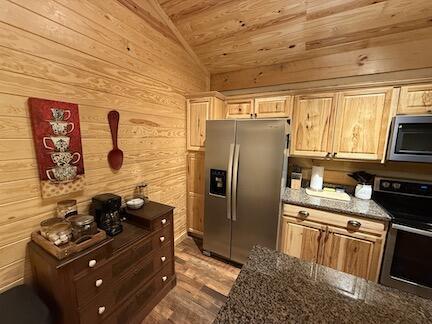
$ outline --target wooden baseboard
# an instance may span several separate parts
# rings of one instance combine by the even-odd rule
[[[180,234],[177,238],[175,238],[174,244],[175,246],[182,242],[187,236],[188,233],[185,230],[184,232]]]
[[[190,236],[202,239],[203,237],[203,232],[190,228],[189,227],[187,235],[188,234]]]

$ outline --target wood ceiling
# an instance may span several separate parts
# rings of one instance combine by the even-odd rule
[[[212,74],[291,62],[387,45],[391,45],[414,39],[424,39],[430,37],[432,29],[432,0],[216,0],[159,0],[161,6],[200,59]],[[360,65],[369,58],[365,55],[357,58]]]

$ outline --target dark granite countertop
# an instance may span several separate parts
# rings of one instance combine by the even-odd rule
[[[351,196],[351,201],[348,202],[339,200],[322,198],[308,195],[304,188],[297,190],[289,188],[286,188],[282,195],[281,199],[285,203],[329,211],[342,213],[380,220],[389,221],[391,220],[391,216],[373,200],[364,200]]]
[[[247,262],[243,267],[230,292],[226,302],[220,310],[214,323],[347,323],[432,323],[432,300],[424,299],[411,294],[390,288],[323,266],[297,259],[275,251],[260,247],[254,247]]]

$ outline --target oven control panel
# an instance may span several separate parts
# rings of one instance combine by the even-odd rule
[[[412,195],[428,197],[432,197],[432,183],[426,183],[389,179],[379,179],[379,186],[378,190],[380,191],[387,192],[400,193]]]

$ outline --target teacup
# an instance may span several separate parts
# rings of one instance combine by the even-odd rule
[[[69,122],[61,121],[50,121],[50,124],[55,135],[65,135],[72,132],[74,129],[74,124]],[[70,130],[69,128],[70,125]]]
[[[52,115],[54,120],[57,121],[63,121],[67,120],[71,117],[71,113],[70,110],[66,110],[58,108],[51,108]]]
[[[46,170],[46,173],[49,180],[54,181],[69,181],[75,179],[75,178],[77,174],[77,167],[75,166],[65,165],[67,166],[57,166],[51,169]]]
[[[49,137],[44,137],[43,140],[43,144],[45,148],[59,152],[64,152],[68,150],[70,142],[70,137],[64,136],[51,136]],[[51,141],[53,145],[53,146],[48,145],[47,141]]]
[[[63,166],[71,164],[69,163],[76,164],[81,158],[81,157],[80,153],[76,152],[72,154],[71,152],[53,152],[55,153],[51,153],[51,158],[53,162],[54,163],[58,166]]]

